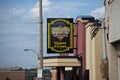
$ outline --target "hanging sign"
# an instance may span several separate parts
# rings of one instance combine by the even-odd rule
[[[47,53],[73,53],[73,19],[71,18],[48,18],[47,21]]]

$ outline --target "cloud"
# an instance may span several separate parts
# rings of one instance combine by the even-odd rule
[[[63,2],[53,2],[49,0],[43,0],[43,16],[48,17],[68,17],[69,16],[70,18],[70,13],[74,12],[72,13],[74,13],[78,11],[77,7],[82,7],[91,5],[89,4],[91,3],[81,2],[81,3],[73,1],[64,1],[64,5]],[[39,2],[37,2],[33,8],[29,10],[29,15],[30,13],[29,17],[34,18],[32,19],[39,17]]]
[[[73,16],[73,14],[78,12],[79,11],[81,10],[79,9],[80,10],[76,9],[79,7],[90,6],[90,3],[82,2],[81,3],[73,1],[64,1],[64,5],[63,2],[63,1],[58,2],[54,2],[50,0],[43,0],[43,16],[44,18],[49,17],[59,17],[57,18],[62,17],[69,17],[69,18]],[[15,21],[19,20],[21,21],[26,20],[37,20],[38,22],[39,18],[39,2],[35,2],[37,3],[30,9],[23,8],[17,7],[12,8],[14,7],[12,7],[8,8],[6,12],[4,13],[7,15],[3,16],[4,15],[0,13],[0,17],[1,16],[4,18],[1,20],[5,19],[5,20],[9,18],[10,19],[12,18],[13,20],[11,21]],[[17,16],[17,20],[16,19]]]
[[[19,15],[17,16],[22,15],[27,11],[24,9],[20,9],[14,8],[9,10],[12,15]]]
[[[37,2],[34,7],[30,10],[29,9],[29,14],[31,14],[31,17],[34,18],[38,17],[39,15],[39,2]],[[42,2],[43,6],[43,13],[49,11],[49,8],[51,4],[52,3],[48,0],[43,0],[43,4]]]
[[[92,11],[91,10],[91,15],[95,17],[96,18],[104,18],[105,14],[105,10],[104,5],[103,7],[99,7]]]
[[[43,7],[48,7],[51,3],[49,0],[43,0]]]
[[[22,8],[15,6],[17,7],[11,7],[11,6],[6,8],[4,7],[0,8],[0,9],[2,13],[0,13],[0,17],[4,17],[1,19],[0,20],[8,19],[8,16],[10,20],[12,18],[13,19],[17,17],[18,18],[25,20],[28,19],[26,20],[30,19],[34,20],[33,19],[37,20],[35,19],[39,17],[39,2],[38,2],[30,9]],[[49,11],[49,8],[52,2],[49,0],[43,0],[43,13]]]
[[[35,18],[39,16],[39,2],[37,2],[34,7],[30,10],[29,11],[28,15],[29,13],[33,19],[34,18]]]
[[[85,6],[89,6],[91,4],[86,2],[81,2],[71,1],[67,2],[69,1],[65,2],[65,0],[63,5],[63,2],[55,2],[56,5],[65,6],[72,7],[79,6],[83,6],[81,7]]]

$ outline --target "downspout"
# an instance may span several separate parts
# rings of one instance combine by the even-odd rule
[[[105,32],[106,26],[105,28],[104,24],[105,26],[104,21],[102,21],[102,40],[103,52],[103,60],[108,60],[107,53],[106,40],[106,36]]]
[[[108,71],[109,73],[108,65],[108,59],[107,50],[106,43],[106,39],[105,28],[106,30],[104,19],[102,22],[102,39],[103,53],[103,59],[100,61],[102,61],[101,64],[101,70],[102,78],[108,80],[109,80],[109,76],[108,73],[109,75]]]

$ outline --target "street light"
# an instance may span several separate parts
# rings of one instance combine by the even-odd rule
[[[39,60],[39,52],[38,54],[35,50],[31,49],[24,49],[24,51],[31,51],[35,53],[37,56]]]
[[[42,8],[42,0],[39,0],[39,10],[40,24],[40,50],[38,56],[38,69],[37,76],[38,80],[43,80],[43,21]],[[37,52],[31,49],[25,49],[27,50],[23,50],[26,51],[31,50],[32,51],[36,53],[37,53]]]
[[[39,10],[40,24],[40,50],[38,56],[38,65],[37,76],[38,80],[43,80],[43,21],[42,8],[42,0],[39,0]],[[32,51],[36,53],[37,53],[37,52],[31,49],[25,49],[27,50],[23,50],[26,51],[31,50]]]
[[[40,64],[40,59],[39,52],[38,54],[35,50],[31,49],[24,49],[24,51],[31,51],[35,53],[37,55],[38,59],[38,66],[37,71],[37,75],[40,73],[38,73],[40,66],[39,67]],[[37,79],[39,80],[39,78]]]

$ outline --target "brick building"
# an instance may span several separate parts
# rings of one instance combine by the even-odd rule
[[[0,80],[25,80],[25,71],[0,71]]]
[[[12,68],[0,68],[0,80],[35,80],[37,76],[37,69],[25,69],[25,70],[20,67],[14,67]]]

